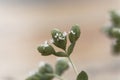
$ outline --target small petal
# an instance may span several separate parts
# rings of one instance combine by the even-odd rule
[[[67,32],[63,32],[63,36],[67,36]]]

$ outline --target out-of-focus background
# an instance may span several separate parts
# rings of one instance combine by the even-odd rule
[[[56,58],[55,56],[45,57],[41,56],[41,55],[37,50],[37,46],[39,46],[43,41],[51,39],[50,32],[53,28],[58,28],[63,31],[68,31],[71,27],[71,26],[75,24],[79,24],[81,28],[81,36],[76,45],[74,52],[71,56],[73,60],[79,71],[84,70],[88,73],[89,77],[89,80],[120,80],[120,57],[118,56],[113,56],[111,52],[111,41],[105,34],[101,32],[101,30],[109,21],[109,13],[107,13],[111,10],[120,10],[120,0],[13,0],[0,0],[0,80],[25,80],[25,79],[29,72],[37,68],[40,61],[44,61],[48,62],[53,65],[55,64]],[[75,80],[75,75],[72,69],[68,71],[64,73],[66,74],[62,77],[66,77],[69,80]]]

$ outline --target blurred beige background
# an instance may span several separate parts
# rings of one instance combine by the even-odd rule
[[[78,41],[76,45],[74,53],[71,56],[79,71],[84,70],[88,73],[89,77],[89,80],[120,80],[120,57],[118,56],[112,56],[110,50],[111,40],[109,40],[101,30],[105,24],[109,22],[108,12],[113,9],[118,10],[120,10],[120,0],[39,0],[37,3],[37,0],[20,0],[12,2],[8,1],[9,2],[2,0],[0,2],[0,80],[25,80],[25,79],[29,72],[37,68],[40,61],[44,61],[48,62],[53,65],[55,64],[56,57],[52,56],[48,57],[44,57],[39,54],[36,49],[39,44],[46,40],[47,40],[51,39],[50,32],[53,28],[58,28],[63,31],[68,31],[74,23],[75,24],[79,24],[81,28],[81,33],[82,31],[81,37]],[[67,77],[68,80],[75,80],[75,75],[72,69],[71,69],[65,73],[64,77],[68,76]]]

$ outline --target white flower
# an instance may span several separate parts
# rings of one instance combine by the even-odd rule
[[[40,45],[44,47],[44,48],[49,46],[48,41],[46,41],[42,44]]]
[[[64,40],[66,38],[61,36],[59,38],[60,40]]]
[[[63,32],[63,36],[67,36],[67,32]]]
[[[57,41],[61,40],[65,40],[66,33],[60,34],[61,33],[56,33],[54,37],[58,40]]]
[[[72,30],[69,32],[75,35],[76,33]]]
[[[57,38],[59,35],[57,32],[54,37]]]

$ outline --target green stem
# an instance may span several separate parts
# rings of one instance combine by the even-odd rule
[[[73,68],[75,73],[77,74],[75,75],[78,75],[78,71],[77,70],[70,57],[68,57],[68,59],[70,62]]]
[[[72,66],[74,71],[76,74],[77,76],[78,74],[78,72],[76,67],[72,61],[66,50],[65,51],[67,55],[67,57]]]
[[[63,78],[56,74],[54,74],[52,75],[60,80],[65,80]]]

